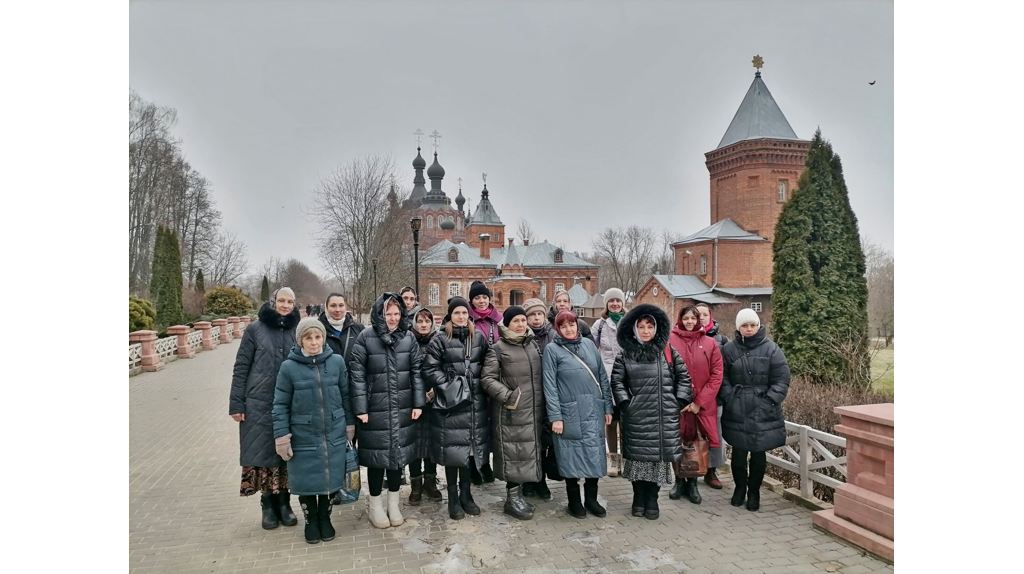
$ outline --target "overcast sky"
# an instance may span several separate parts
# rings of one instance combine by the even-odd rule
[[[798,136],[809,140],[818,126],[839,154],[862,235],[893,251],[894,127],[893,3],[880,1],[784,2],[715,1],[711,2],[396,2],[261,2],[135,1],[130,4],[130,86],[146,100],[178,109],[176,134],[191,165],[210,180],[226,227],[246,243],[253,267],[273,256],[298,259],[323,272],[311,239],[316,226],[302,212],[320,176],[360,155],[392,154],[408,190],[412,185],[417,130],[441,132],[439,159],[447,173],[442,188],[454,200],[462,176],[464,193],[475,208],[486,171],[491,199],[511,238],[520,217],[529,220],[537,236],[576,251],[591,251],[590,239],[602,227],[636,223],[687,235],[709,225],[709,178],[703,156],[716,148],[753,79],[752,56],[763,57],[762,78]],[[433,140],[425,137],[422,146],[429,165]]]

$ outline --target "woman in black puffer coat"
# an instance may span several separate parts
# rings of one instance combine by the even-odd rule
[[[416,421],[415,429],[416,437],[416,448],[414,457],[409,466],[409,473],[411,484],[411,491],[409,501],[411,505],[419,505],[424,494],[431,500],[440,501],[444,498],[437,488],[436,464],[430,457],[430,413],[434,396],[433,392],[427,388],[426,380],[424,382],[426,402],[423,415]],[[425,357],[428,345],[438,332],[432,312],[428,308],[417,305],[409,313],[413,323],[413,334],[419,346],[421,357]]]
[[[633,483],[632,515],[655,520],[660,514],[657,502],[659,488],[674,483],[673,463],[679,461],[683,454],[679,428],[680,410],[692,401],[692,386],[684,361],[675,349],[668,347],[671,325],[668,316],[657,306],[642,303],[628,312],[618,323],[616,337],[621,351],[614,360],[611,379],[612,393],[622,415],[623,475]]]
[[[275,529],[282,523],[289,527],[298,523],[290,505],[286,464],[276,451],[271,414],[278,372],[295,343],[295,329],[301,319],[293,290],[283,286],[271,295],[271,300],[263,304],[258,314],[258,320],[245,329],[235,360],[229,402],[229,414],[239,425],[242,474],[240,494],[245,497],[261,491],[262,525],[264,529]]]
[[[473,500],[471,488],[470,466],[479,468],[489,460],[490,428],[486,397],[481,384],[481,370],[485,355],[489,346],[484,335],[475,329],[469,313],[469,305],[464,298],[454,297],[449,301],[448,312],[443,321],[444,329],[429,344],[423,362],[423,377],[427,389],[435,392],[434,404],[430,414],[430,435],[431,457],[435,463],[445,466],[447,480],[449,515],[454,520],[462,519],[467,514],[478,515],[480,510]],[[449,411],[439,408],[437,395],[444,393],[439,387],[445,387],[459,375],[468,378],[470,400]]]
[[[790,371],[783,351],[774,342],[767,339],[765,329],[756,313],[750,309],[741,309],[736,318],[737,331],[734,340],[723,348],[724,373],[720,396],[723,403],[722,425],[724,436],[733,449],[731,467],[736,487],[731,502],[733,506],[741,506],[747,497],[747,510],[756,511],[759,507],[759,493],[766,467],[766,451],[783,446],[786,440],[785,422],[781,405],[787,394],[790,380]],[[749,473],[747,463],[748,452],[750,456]]]
[[[370,523],[379,528],[401,525],[405,520],[400,511],[399,494],[402,468],[414,458],[416,447],[415,420],[421,415],[425,400],[421,374],[421,359],[418,345],[409,330],[410,318],[405,312],[401,299],[395,293],[383,293],[375,303],[371,313],[371,328],[363,330],[356,339],[349,368],[353,412],[362,423],[359,450],[359,463],[368,468],[369,514]],[[387,473],[389,490],[386,514],[381,497],[385,472]]]

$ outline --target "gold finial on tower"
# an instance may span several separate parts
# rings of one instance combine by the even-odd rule
[[[758,69],[758,72],[763,67],[764,61],[762,57],[756,54],[752,61],[753,66]]]

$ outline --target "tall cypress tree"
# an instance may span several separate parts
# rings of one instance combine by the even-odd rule
[[[812,140],[805,169],[790,200],[784,207],[777,222],[773,247],[774,265],[772,279],[773,337],[784,350],[793,371],[815,382],[830,382],[866,386],[870,382],[868,345],[866,264],[860,241],[857,219],[851,207],[839,157],[822,137],[819,129]]]
[[[167,294],[164,314],[161,318],[161,324],[168,326],[177,325],[183,323],[183,273],[179,239],[176,230],[167,230],[165,240],[165,246]]]
[[[196,273],[195,282],[195,290],[201,294],[205,293],[205,282],[202,270],[198,269]]]
[[[264,274],[261,286],[261,302],[269,301],[270,297],[270,291],[268,278]]]

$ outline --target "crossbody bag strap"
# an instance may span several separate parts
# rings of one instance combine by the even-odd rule
[[[581,365],[583,365],[597,387],[603,399],[603,392],[597,379],[590,367],[575,353],[573,351],[566,349]]]

